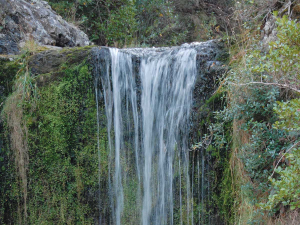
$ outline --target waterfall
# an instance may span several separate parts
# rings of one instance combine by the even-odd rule
[[[158,225],[165,224],[193,224],[193,193],[190,182],[189,154],[188,146],[190,119],[190,111],[192,104],[192,95],[197,73],[196,62],[197,51],[188,45],[177,48],[165,48],[158,50],[152,49],[138,50],[134,49],[128,50],[121,50],[113,48],[107,48],[105,57],[94,56],[97,63],[95,74],[96,101],[102,96],[105,106],[105,112],[107,120],[108,146],[109,150],[108,164],[109,182],[107,193],[110,200],[111,214],[110,224],[141,224],[145,225],[152,224]],[[197,167],[199,186],[199,161]],[[193,174],[195,169],[193,164],[192,170]],[[139,51],[138,58],[135,54]],[[204,205],[202,195],[202,206]]]

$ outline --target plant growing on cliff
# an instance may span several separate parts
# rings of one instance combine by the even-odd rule
[[[272,174],[270,179],[273,191],[270,195],[266,204],[261,204],[261,208],[276,211],[279,203],[290,206],[292,210],[300,206],[299,197],[299,174],[298,170],[299,166],[299,150],[297,147],[300,142],[298,139],[299,131],[299,113],[300,103],[298,98],[285,102],[276,102],[274,110],[279,119],[278,121],[272,123],[270,129],[284,133],[281,139],[286,143],[279,149],[280,152],[273,164],[275,170]],[[267,54],[264,55],[258,52],[250,55],[252,64],[251,71],[256,80],[247,83],[250,85],[259,85],[279,87],[285,89],[287,94],[290,90],[291,94],[288,98],[296,98],[300,92],[299,74],[300,64],[299,58],[300,50],[300,35],[299,31],[300,25],[297,21],[288,19],[287,15],[282,18],[277,18],[277,40],[270,43],[270,48]],[[275,171],[279,175],[278,179],[273,177]],[[258,80],[260,76],[260,82]]]
[[[300,63],[298,55],[300,54],[299,31],[299,24],[295,21],[289,20],[286,16],[277,19],[277,40],[270,43],[269,49],[263,51],[258,37],[252,36],[244,47],[241,56],[233,61],[233,68],[228,74],[224,81],[227,85],[223,86],[223,90],[227,91],[227,107],[216,116],[225,122],[232,121],[240,126],[233,126],[232,157],[230,167],[233,175],[233,187],[236,201],[234,207],[237,214],[237,223],[258,222],[267,221],[267,217],[261,217],[254,212],[259,202],[268,202],[259,206],[276,212],[279,204],[291,205],[291,209],[298,208],[298,190],[299,184],[298,179],[298,150],[294,144],[298,143],[297,138],[299,134],[298,129],[298,99],[283,103],[275,101],[286,101],[297,97],[300,91],[299,74]],[[215,132],[220,138],[220,148],[225,144],[229,144],[221,133],[215,128]],[[281,166],[277,173],[269,183],[269,177],[276,166]],[[289,163],[282,159],[282,155],[289,158]],[[295,151],[292,156],[283,152]],[[289,192],[284,186],[290,185]],[[237,133],[244,135],[233,135]]]
[[[249,74],[240,79],[238,83],[232,82],[231,85],[244,86],[254,85],[256,87],[261,85],[268,86],[272,86],[286,89],[295,92],[300,93],[299,73],[300,69],[299,55],[300,53],[300,41],[299,36],[300,24],[293,20],[289,20],[287,16],[283,16],[283,18],[277,18],[277,40],[269,43],[269,48],[267,53],[261,51],[260,46],[251,46],[255,49],[248,52],[245,59],[247,69],[244,71]]]
[[[32,101],[32,97],[36,92],[36,87],[30,74],[27,63],[31,52],[25,51],[19,58],[16,63],[21,65],[20,69],[17,74],[17,78],[14,85],[14,92],[6,99],[2,114],[5,118],[7,126],[10,132],[11,148],[14,154],[15,162],[17,173],[20,178],[20,189],[22,190],[23,198],[23,203],[20,203],[18,213],[19,211],[19,223],[26,221],[27,215],[27,200],[28,190],[27,192],[28,181],[27,177],[28,169],[29,158],[28,153],[28,131],[26,121],[24,117],[28,106]],[[24,206],[23,210],[20,207],[22,205]],[[23,211],[23,215],[22,216],[21,211]],[[23,217],[24,221],[21,221]]]
[[[274,107],[274,111],[279,115],[279,119],[274,125],[274,129],[281,129],[286,131],[290,140],[291,144],[281,156],[276,164],[273,172],[269,179],[271,181],[273,188],[272,194],[268,198],[268,200],[266,204],[261,203],[260,206],[263,209],[274,211],[280,203],[285,206],[289,205],[291,210],[293,210],[300,207],[300,189],[299,191],[300,184],[299,180],[300,174],[299,167],[300,169],[300,148],[298,147],[300,144],[300,140],[298,139],[300,128],[299,122],[300,118],[300,99],[293,99],[287,102],[278,102],[276,106]],[[279,177],[275,178],[275,173],[279,175]]]
[[[200,38],[198,34],[199,30],[203,30],[199,33],[207,33],[213,31],[218,32],[219,28],[216,24],[215,17],[208,12],[209,16],[205,16],[205,22],[199,14],[198,11],[204,10],[208,7],[211,12],[221,8],[213,5],[205,3],[202,8],[199,3],[193,2],[186,3],[180,0],[173,1],[157,0],[148,1],[142,0],[71,0],[47,0],[53,9],[66,19],[77,25],[87,33],[92,41],[99,45],[105,45],[122,47],[136,45],[177,45],[189,41],[193,41]],[[212,36],[203,35],[206,39]],[[222,2],[222,6],[228,5]],[[208,31],[201,27],[206,27]],[[227,2],[231,4],[232,0]],[[217,29],[211,27],[218,27]]]

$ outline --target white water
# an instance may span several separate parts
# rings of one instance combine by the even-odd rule
[[[158,225],[165,224],[192,224],[191,220],[192,208],[189,177],[187,141],[188,137],[189,117],[192,100],[192,93],[196,76],[196,52],[193,48],[184,47],[177,49],[167,49],[162,52],[145,52],[140,61],[139,74],[135,72],[130,53],[116,49],[110,48],[111,62],[106,64],[99,72],[101,79],[106,110],[109,152],[109,174],[113,177],[109,179],[109,195],[111,200],[112,224],[141,224],[145,225],[152,224]]]

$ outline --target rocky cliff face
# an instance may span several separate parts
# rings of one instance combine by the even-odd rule
[[[28,40],[33,40],[39,44],[63,47],[85,46],[90,44],[89,40],[86,34],[73,25],[69,24],[53,11],[47,2],[38,0],[30,0],[26,1],[22,0],[0,0],[0,54],[16,54],[19,50],[20,44]]]

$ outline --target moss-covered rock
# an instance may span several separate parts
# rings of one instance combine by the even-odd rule
[[[46,86],[39,87],[39,98],[36,102],[36,110],[27,112],[26,118],[29,129],[29,156],[32,162],[29,166],[28,176],[34,182],[29,187],[29,195],[30,202],[29,209],[31,213],[28,220],[34,223],[47,221],[53,223],[74,223],[88,224],[93,223],[93,218],[96,218],[98,213],[98,198],[97,193],[99,193],[98,178],[98,160],[96,111],[92,76],[91,76],[86,63],[83,62],[79,65],[74,65],[65,69],[60,71],[61,76],[59,81],[53,81]],[[105,155],[105,150],[104,146],[105,138],[100,141],[101,147],[101,154]],[[99,131],[105,137],[106,132],[105,127]],[[48,202],[41,206],[39,202]],[[93,195],[93,198],[88,198],[89,195]]]
[[[38,86],[45,85],[58,79],[65,74],[62,72],[71,65],[79,65],[83,60],[87,59],[93,46],[85,46],[87,47],[66,48],[59,50],[52,50],[44,51],[34,55],[30,58],[28,63],[30,70],[33,75],[39,75],[37,80]]]
[[[21,121],[27,133],[19,133],[21,139],[26,140],[30,162],[27,166],[26,178],[28,182],[26,193],[27,197],[27,204],[25,205],[24,191],[21,184],[22,180],[17,174],[15,181],[9,178],[14,167],[13,154],[10,158],[6,157],[7,161],[12,166],[4,165],[4,168],[12,168],[0,176],[6,179],[0,180],[1,188],[1,197],[7,204],[0,205],[0,215],[5,212],[5,217],[0,223],[17,223],[26,221],[30,224],[42,223],[47,222],[53,224],[94,224],[94,220],[99,217],[99,199],[105,199],[106,191],[107,175],[103,169],[101,176],[101,187],[99,186],[98,151],[102,158],[101,165],[107,168],[107,160],[105,148],[106,139],[105,116],[104,112],[101,119],[103,123],[100,128],[99,149],[97,145],[97,120],[93,81],[88,64],[83,57],[75,59],[69,50],[62,51],[66,61],[62,61],[59,68],[48,67],[49,76],[60,73],[59,80],[51,78],[51,82],[34,88],[35,77],[31,76],[31,91],[25,92],[25,96],[18,104],[22,109]],[[109,209],[107,202],[101,201],[102,213]],[[7,195],[8,186],[5,184],[9,184],[15,189]],[[9,145],[5,147],[5,152],[13,152]],[[10,107],[6,106],[6,115],[10,114]],[[0,162],[3,157],[0,150]],[[28,213],[25,216],[25,206]],[[74,50],[76,58],[78,52]],[[20,74],[20,79],[24,75]],[[12,129],[8,127],[7,131]]]
[[[16,199],[11,197],[12,190],[14,189],[16,182],[14,174],[15,171],[13,157],[11,151],[9,151],[9,137],[6,131],[5,121],[1,118],[1,112],[4,105],[5,100],[12,91],[14,82],[16,75],[20,68],[20,64],[5,56],[1,56],[0,59],[0,200],[0,224],[9,224],[10,219],[8,214],[6,214],[6,210],[9,209],[13,210],[17,208],[11,207],[11,204],[16,204]]]

